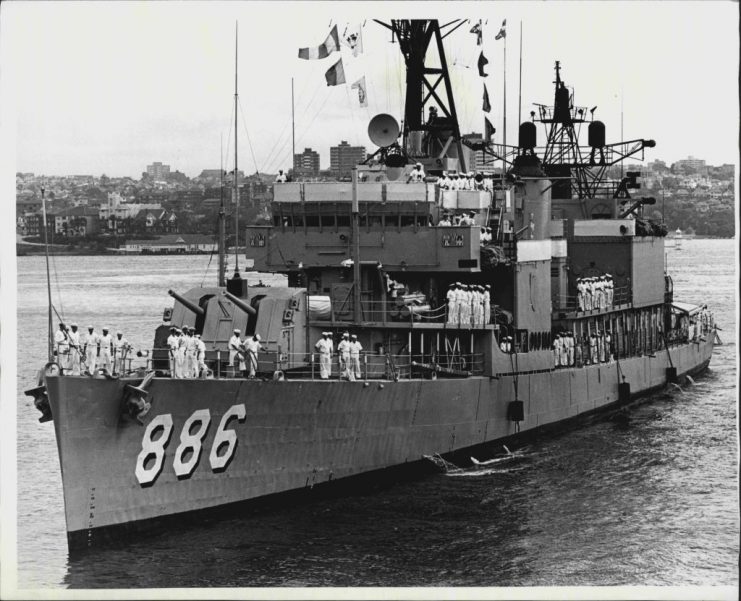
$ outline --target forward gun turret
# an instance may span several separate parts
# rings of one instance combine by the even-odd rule
[[[196,304],[182,296],[172,290],[168,290],[168,294],[174,298],[178,301],[184,306],[195,313],[199,316],[204,316],[205,312],[203,308],[200,307]]]
[[[224,296],[240,309],[249,314],[253,316],[257,316],[257,311],[253,307],[246,303],[242,300],[227,291],[223,292]]]

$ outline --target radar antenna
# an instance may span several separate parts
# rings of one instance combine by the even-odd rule
[[[402,148],[407,158],[422,163],[427,171],[433,173],[452,168],[449,158],[461,171],[465,171],[465,163],[457,114],[442,40],[467,21],[459,19],[442,25],[436,20],[393,20],[389,23],[374,20],[379,24],[389,29],[399,44],[406,66],[406,93],[403,126],[403,137]],[[437,51],[430,57],[426,56],[432,44]],[[425,109],[429,114],[425,119]]]

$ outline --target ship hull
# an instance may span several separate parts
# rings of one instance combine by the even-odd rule
[[[70,550],[94,546],[131,531],[146,531],[167,520],[180,523],[189,517],[217,510],[228,510],[331,490],[344,491],[371,480],[405,477],[429,467],[422,457],[435,454],[453,458],[479,451],[481,459],[504,442],[527,438],[547,430],[560,430],[574,422],[614,408],[667,384],[667,368],[674,367],[678,378],[705,370],[712,354],[714,335],[705,341],[671,347],[671,361],[667,351],[590,366],[486,378],[354,382],[322,381],[175,380],[155,377],[148,390],[152,408],[141,423],[125,415],[123,398],[126,381],[52,376],[47,381],[62,472],[68,538]],[[510,401],[523,400],[523,420],[516,423],[507,418]]]

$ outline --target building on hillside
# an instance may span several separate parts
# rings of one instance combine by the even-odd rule
[[[153,162],[153,164],[147,166],[146,171],[147,175],[152,179],[156,181],[166,181],[170,173],[170,166],[164,164],[160,162]]]
[[[334,176],[339,178],[350,177],[352,173],[353,168],[366,159],[366,149],[362,146],[352,146],[344,140],[337,146],[330,147],[330,169]]]
[[[137,254],[198,254],[218,251],[218,243],[214,236],[210,236],[201,234],[172,234],[170,235],[161,236],[154,240],[127,240],[125,244],[121,247],[123,252]]]
[[[313,177],[317,176],[320,170],[320,154],[310,148],[305,148],[301,154],[295,154],[293,158],[293,171],[294,177]]]
[[[162,208],[158,209],[141,209],[133,219],[133,227],[134,231],[138,231],[152,233],[173,233],[177,231],[177,217],[174,212],[168,211],[165,209]]]
[[[707,168],[705,160],[696,158],[690,155],[687,159],[683,159],[678,161],[674,163],[675,171],[678,170],[683,171],[687,170],[691,170],[699,173],[706,174],[707,172]]]

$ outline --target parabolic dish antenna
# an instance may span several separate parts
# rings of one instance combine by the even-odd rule
[[[368,127],[368,134],[372,142],[378,146],[383,148],[395,143],[400,133],[399,125],[395,118],[388,114],[379,114],[372,118]]]

